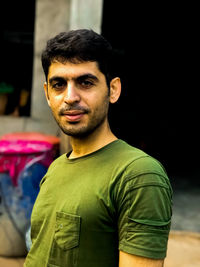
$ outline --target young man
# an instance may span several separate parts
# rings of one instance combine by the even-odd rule
[[[42,63],[46,78],[44,88],[48,104],[52,111],[54,117],[63,132],[70,136],[72,152],[61,156],[53,162],[41,183],[41,188],[32,213],[31,226],[32,245],[25,263],[25,267],[43,267],[47,266],[74,267],[152,267],[162,267],[166,252],[171,216],[171,188],[165,171],[159,162],[142,151],[131,146],[116,137],[110,129],[107,116],[110,103],[114,103],[118,100],[121,90],[120,78],[115,75],[112,66],[112,49],[109,43],[101,36],[91,30],[77,30],[60,34],[48,41],[47,46],[42,55]]]

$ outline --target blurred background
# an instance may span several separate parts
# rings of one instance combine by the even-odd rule
[[[48,0],[20,0],[22,1],[5,2],[0,19],[1,70],[0,75],[0,139],[1,143],[0,158],[5,163],[6,152],[3,148],[12,146],[14,142],[23,142],[23,149],[13,151],[11,162],[17,157],[21,159],[25,148],[28,157],[33,159],[45,153],[39,149],[32,153],[26,148],[32,142],[42,142],[50,144],[47,150],[51,152],[51,159],[69,150],[70,146],[68,138],[61,133],[52,117],[44,96],[43,87],[44,77],[40,61],[41,52],[49,38],[62,31],[80,28],[91,28],[100,33],[108,39],[116,52],[116,70],[122,81],[122,94],[119,102],[111,107],[109,116],[111,127],[116,135],[130,144],[142,149],[162,162],[168,173],[174,190],[174,205],[172,225],[172,242],[187,242],[188,249],[194,241],[198,247],[200,227],[200,187],[198,155],[199,141],[198,127],[199,115],[199,103],[198,94],[199,82],[197,70],[197,48],[198,24],[197,7],[191,4],[181,2],[143,3],[127,2],[116,0]],[[14,219],[10,220],[14,230],[18,231],[23,238],[16,237],[16,247],[19,243],[23,248],[14,254],[13,249],[8,245],[7,254],[1,249],[4,241],[0,237],[0,251],[2,256],[25,256],[27,247],[23,246],[25,230],[28,230],[28,219],[21,229],[16,230],[16,221],[20,225],[18,216],[14,215]],[[198,266],[200,259],[196,260],[197,254],[191,256],[195,260],[192,265],[170,262],[172,257],[171,250],[169,254],[169,259],[166,266]],[[10,193],[15,199],[15,205],[21,205],[16,200],[20,185],[17,180]],[[41,174],[36,179],[33,169],[30,170],[33,180],[41,179],[44,165],[40,163],[40,169],[35,172]],[[3,198],[3,191],[1,190],[0,200],[1,210],[6,202]],[[1,188],[3,188],[3,175],[9,170],[1,169]],[[0,211],[0,229],[3,225],[3,218]],[[9,206],[6,212],[15,214],[16,210],[9,211]],[[175,252],[174,243],[169,243]],[[29,191],[23,193],[27,197]],[[6,232],[5,225],[2,231]],[[34,202],[33,197],[30,206]]]

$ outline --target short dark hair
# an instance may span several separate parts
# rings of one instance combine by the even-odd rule
[[[115,76],[112,69],[112,65],[113,51],[111,44],[101,35],[97,33],[92,30],[85,29],[81,29],[77,30],[73,30],[68,32],[62,32],[57,35],[53,38],[48,41],[45,49],[42,54],[42,64],[45,75],[47,80],[49,68],[54,59],[62,62],[68,61],[74,63],[87,62],[85,61],[97,62],[100,71],[105,75],[106,81],[109,87],[110,82]]]

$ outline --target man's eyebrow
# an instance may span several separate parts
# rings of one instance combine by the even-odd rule
[[[85,73],[87,74],[83,74],[76,77],[72,78],[72,80],[82,80],[91,79],[97,82],[98,81],[100,80],[94,75],[90,73]],[[68,79],[62,76],[52,76],[49,80],[49,82],[50,84],[55,81],[64,81],[68,80]]]
[[[94,75],[90,73],[86,73],[86,74],[81,75],[73,79],[76,80],[82,80],[91,79],[95,81],[99,81],[99,79]]]

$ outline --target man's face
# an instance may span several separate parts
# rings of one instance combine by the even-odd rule
[[[48,103],[52,111],[54,117],[63,132],[70,136],[79,137],[86,136],[106,123],[107,123],[107,116],[110,98],[109,95],[109,89],[107,86],[105,77],[98,68],[96,62],[87,62],[75,64],[69,62],[63,63],[56,61],[50,65],[47,84],[45,83],[44,87]]]

